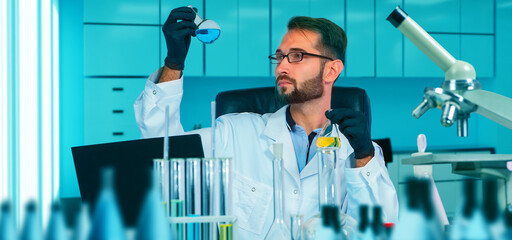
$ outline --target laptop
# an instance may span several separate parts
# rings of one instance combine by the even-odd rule
[[[153,167],[153,159],[159,158],[163,158],[163,138],[153,138],[75,147],[71,147],[82,201],[89,203],[93,211],[101,188],[101,170],[105,167],[111,166],[114,170],[114,183],[117,199],[124,222],[127,227],[136,226],[139,213],[142,202],[149,187],[150,171]],[[169,154],[171,158],[200,158],[204,157],[200,135],[196,134],[191,135],[171,136],[169,142]]]

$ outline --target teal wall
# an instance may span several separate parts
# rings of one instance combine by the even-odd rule
[[[59,24],[60,36],[59,34],[60,53],[59,57],[60,63],[60,155],[60,197],[66,197],[79,196],[79,191],[70,147],[83,145],[84,100],[83,61],[83,0],[63,0],[59,2]]]
[[[284,32],[284,23],[293,15],[327,16],[346,29],[349,40],[346,69],[336,84],[340,86],[356,86],[367,90],[372,103],[373,138],[390,137],[395,150],[412,150],[416,149],[416,135],[426,133],[429,146],[438,149],[495,147],[498,153],[512,153],[512,131],[474,113],[469,120],[469,137],[463,138],[457,137],[455,126],[447,128],[440,124],[441,110],[432,109],[419,119],[414,119],[410,113],[422,100],[424,87],[440,87],[444,77],[441,71],[384,19],[398,3],[419,23],[428,31],[457,58],[473,63],[484,89],[512,97],[512,74],[510,70],[512,51],[512,0],[449,0],[432,2],[416,0],[386,0],[364,1],[312,0],[290,1],[282,0],[260,1],[188,1],[199,8],[200,13],[219,22],[224,31],[217,43],[205,46],[193,39],[185,71],[184,95],[181,112],[182,122],[186,130],[191,130],[195,125],[210,126],[210,103],[218,91],[274,85],[273,70],[265,57],[273,52]],[[144,85],[145,78],[160,66],[165,56],[165,44],[160,33],[160,27],[170,10],[177,5],[174,1],[112,1],[86,0],[80,1],[60,0],[61,43],[61,196],[78,196],[79,192],[70,150],[72,146],[138,138],[131,105]],[[113,88],[106,82],[121,85],[130,90],[118,107],[125,109],[125,136],[112,136],[111,122],[117,117],[95,111],[103,102],[94,100],[103,98],[91,95],[104,85]],[[126,51],[117,49],[119,44],[125,44]],[[118,95],[112,95],[113,102],[119,102]],[[319,7],[326,2],[333,8]],[[436,19],[446,19],[442,23]]]

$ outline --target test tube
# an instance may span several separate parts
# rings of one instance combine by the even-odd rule
[[[170,172],[169,166],[170,168],[169,160],[163,159],[154,159],[153,162],[153,170],[156,177],[157,184],[161,199],[161,203],[163,204],[165,211],[167,217],[170,216],[169,197],[170,185],[169,187],[170,174],[169,176]]]
[[[213,158],[204,158],[201,163],[202,163],[201,169],[202,177],[202,216],[213,216],[213,196],[215,192],[214,178],[218,176],[214,174],[216,166],[220,166],[220,164],[215,164],[217,161]],[[203,229],[203,239],[207,239],[218,240],[218,235],[216,225],[212,223],[202,223]]]
[[[339,148],[335,147],[322,147],[317,149],[319,156],[319,172],[318,176],[319,190],[319,206],[326,205],[333,205],[340,206],[340,202],[341,200],[339,196],[340,189],[341,175],[340,169],[336,166],[337,162],[337,157]]]
[[[220,240],[233,240],[233,229],[232,224],[220,224]]]
[[[186,196],[186,215],[192,217],[201,215],[201,158],[187,158],[186,161]],[[200,223],[188,223],[188,229],[187,240],[195,240],[200,238]]]
[[[220,198],[219,215],[232,215],[231,209],[232,193],[232,175],[231,177],[232,171],[232,158],[219,158],[221,166],[221,179],[220,194]]]
[[[185,159],[181,158],[170,158],[170,196],[171,208],[170,215],[173,217],[183,217],[185,212]],[[176,235],[178,240],[183,240],[185,236],[185,224],[173,224],[172,228]]]

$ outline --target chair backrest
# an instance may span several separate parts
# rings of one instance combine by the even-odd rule
[[[261,88],[242,89],[220,92],[216,97],[216,117],[229,113],[244,112],[250,112],[262,114],[268,113],[272,113],[276,111],[286,104],[277,97],[275,87],[263,87]],[[369,121],[369,125],[371,126],[371,113],[370,102],[365,90],[355,87],[339,87],[335,86],[333,90],[331,102],[331,108],[341,108],[339,107],[351,108],[364,113]]]
[[[216,117],[229,113],[246,112],[250,112],[262,114],[268,113],[272,113],[276,111],[286,104],[277,97],[275,87],[264,87],[260,88],[256,88],[233,90],[221,92],[216,95]],[[331,101],[331,108],[341,108],[339,107],[350,108],[362,112],[366,115],[369,125],[371,129],[371,110],[369,97],[363,89],[355,87],[342,87],[334,86]],[[385,162],[392,162],[392,153],[390,139],[386,138],[384,139],[372,139],[383,149]]]

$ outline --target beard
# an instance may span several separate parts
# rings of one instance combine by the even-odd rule
[[[307,102],[307,101],[319,98],[323,95],[324,90],[323,85],[323,69],[322,67],[318,75],[314,77],[303,82],[299,89],[297,86],[297,82],[295,78],[291,78],[286,75],[279,76],[276,80],[276,88],[279,96],[281,99],[289,104],[297,104]],[[277,82],[280,80],[286,80],[292,83],[293,89],[289,94],[284,93],[287,87],[281,87],[277,86]]]

